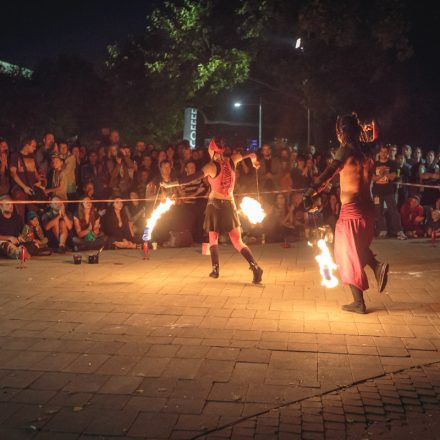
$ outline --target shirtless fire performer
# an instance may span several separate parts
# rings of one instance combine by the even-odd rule
[[[236,165],[245,158],[250,158],[254,167],[259,167],[256,155],[252,153],[246,155],[234,154],[230,157],[224,156],[224,141],[212,139],[208,148],[211,159],[201,170],[191,175],[180,177],[177,181],[160,184],[166,188],[187,184],[207,176],[211,188],[205,213],[204,229],[209,233],[210,250],[212,265],[212,270],[209,276],[213,278],[219,278],[219,263],[218,242],[219,234],[227,232],[233,245],[248,262],[253,273],[253,283],[257,284],[262,281],[263,270],[259,267],[250,250],[243,242],[241,237],[240,224],[234,200],[233,192],[235,183]]]
[[[371,197],[370,189],[374,164],[374,144],[361,141],[363,130],[355,113],[337,118],[336,131],[340,146],[335,155],[335,159],[318,178],[312,187],[308,189],[304,195],[304,202],[306,209],[310,208],[313,196],[323,190],[329,181],[336,173],[340,172],[341,200],[342,205],[339,218],[336,225],[334,253],[336,262],[343,282],[349,285],[354,299],[353,303],[341,306],[343,310],[363,314],[367,312],[362,292],[370,287],[364,268],[367,264],[372,268],[377,282],[378,291],[382,292],[386,286],[388,273],[389,265],[378,261],[370,249],[370,245],[374,235],[374,207]],[[373,121],[373,143],[377,138],[376,125]]]

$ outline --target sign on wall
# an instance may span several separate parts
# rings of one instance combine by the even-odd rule
[[[183,139],[189,141],[190,147],[195,149],[196,145],[196,140],[197,118],[197,108],[186,108],[184,115],[184,130]]]

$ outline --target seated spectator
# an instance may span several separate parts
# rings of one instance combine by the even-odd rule
[[[140,167],[143,159],[143,155],[145,154],[146,150],[146,146],[145,141],[141,140],[137,140],[135,144],[135,151],[133,157],[139,168]]]
[[[149,170],[142,168],[140,168],[136,174],[135,183],[135,187],[136,191],[141,198],[147,197],[146,196],[147,186],[150,180]]]
[[[57,153],[52,155],[51,163],[51,167],[48,173],[47,186],[45,190],[46,194],[50,194],[59,198],[62,200],[67,200],[67,177],[63,166],[64,164],[62,156]]]
[[[292,187],[294,189],[304,189],[308,187],[311,182],[308,178],[307,174],[307,170],[305,167],[305,158],[302,156],[297,156],[297,166],[291,169]]]
[[[424,210],[420,203],[420,196],[417,194],[413,194],[415,195],[410,196],[406,202],[402,206],[400,211],[402,224],[405,232],[407,236],[415,238],[424,236],[424,228],[423,224],[425,217]]]
[[[0,138],[0,196],[8,194],[10,189],[9,163],[8,152],[8,145],[5,140]]]
[[[283,222],[285,226],[294,231],[295,236],[299,238],[304,237],[305,224],[304,215],[304,207],[302,197],[302,192],[297,191],[292,194],[292,199],[290,205],[289,205],[287,214]]]
[[[48,239],[45,235],[40,223],[38,215],[33,211],[29,211],[27,214],[27,222],[24,226],[21,233],[21,238],[23,243],[26,247],[29,253],[33,256],[43,256],[52,255],[48,247]]]
[[[427,224],[428,230],[427,229],[428,235],[429,237],[436,238],[440,238],[440,209],[433,209],[430,213],[430,219],[429,219]]]
[[[43,227],[47,234],[49,247],[55,250],[55,252],[63,254],[66,250],[66,244],[73,227],[73,221],[70,214],[66,212],[65,205],[57,196],[52,198],[49,208],[43,213],[42,218]]]
[[[287,221],[288,209],[287,201],[285,195],[278,193],[276,196],[274,205],[269,205],[267,212],[266,218],[264,219],[263,226],[268,242],[282,242],[292,235],[294,227]]]
[[[10,173],[12,181],[12,185],[11,194],[14,200],[28,200],[35,197],[36,192],[45,193],[40,182],[40,178],[34,158],[34,154],[37,144],[36,138],[28,137],[23,140],[22,145],[20,150],[11,154],[10,167]],[[16,210],[23,224],[25,219],[26,205],[22,204],[17,204]],[[37,205],[27,205],[28,210],[38,211]]]
[[[314,198],[313,203],[312,210],[308,211],[309,212],[304,212],[305,236],[306,239],[312,238],[312,239],[317,237],[316,232],[315,232],[317,228],[324,225],[324,217],[323,213],[322,200],[320,196]]]
[[[96,193],[96,197],[99,199],[104,198],[108,196],[108,184],[109,176],[106,172],[105,167],[98,160],[98,155],[95,150],[91,150],[88,155],[88,162],[87,162],[81,166],[80,177],[81,181],[83,185],[87,182],[92,182]]]
[[[21,238],[21,232],[23,225],[21,218],[14,210],[14,206],[11,202],[11,198],[6,195],[1,197],[0,198],[0,255],[7,258],[14,259],[19,258],[21,251],[24,251],[26,258],[30,258],[30,255],[25,246],[23,246]]]
[[[74,251],[83,250],[100,249],[105,245],[107,238],[101,231],[100,218],[96,209],[93,205],[89,197],[84,197],[78,207],[77,211],[74,215],[74,230],[75,234],[73,238]]]
[[[130,224],[129,219],[124,209],[124,205],[120,198],[116,198],[113,203],[112,206],[107,209],[105,214],[102,219],[102,227],[103,231],[108,237],[107,245],[109,248],[126,249],[133,249],[137,247],[136,243],[134,241],[134,235],[132,227]]]
[[[144,202],[139,202],[139,195],[136,191],[131,191],[129,195],[131,201],[127,203],[124,207],[126,213],[130,224],[132,225],[135,242],[140,242],[146,223],[146,206]]]

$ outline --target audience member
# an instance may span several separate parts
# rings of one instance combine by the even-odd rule
[[[74,230],[75,234],[73,238],[74,251],[83,250],[99,249],[105,246],[107,238],[101,231],[100,218],[96,209],[91,202],[90,197],[84,197],[78,207],[77,211],[74,215]]]
[[[66,245],[73,228],[73,220],[70,213],[66,212],[65,205],[60,198],[55,196],[51,200],[49,207],[42,215],[42,223],[47,235],[49,247],[58,253],[62,254],[66,252]]]
[[[402,224],[405,232],[408,237],[413,238],[424,237],[424,227],[423,223],[425,218],[424,210],[420,203],[420,196],[417,194],[413,194],[415,195],[410,196],[406,202],[402,206],[400,210]]]

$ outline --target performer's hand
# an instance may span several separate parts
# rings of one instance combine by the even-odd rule
[[[169,188],[169,183],[164,181],[161,181],[160,183],[160,187],[165,188]]]

